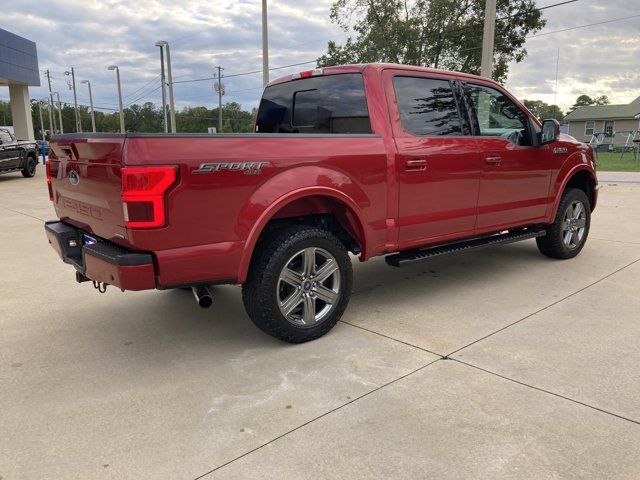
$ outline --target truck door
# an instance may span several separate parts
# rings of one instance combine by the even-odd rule
[[[399,209],[398,213],[399,247],[404,249],[472,235],[476,220],[481,162],[476,140],[469,135],[469,124],[454,92],[453,80],[437,73],[396,70],[385,70],[383,74],[396,147],[396,167],[398,171]]]
[[[20,163],[20,149],[9,133],[3,130],[0,130],[0,170],[10,169],[19,167]]]
[[[473,113],[477,118],[477,137],[482,159],[482,167],[478,205],[478,218],[476,229],[478,233],[502,230],[510,227],[535,223],[544,219],[550,200],[549,195],[551,174],[553,159],[549,146],[539,147],[533,146],[533,138],[539,126],[504,92],[493,86],[468,83],[466,89],[471,99]]]

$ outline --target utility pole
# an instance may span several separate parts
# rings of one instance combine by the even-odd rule
[[[495,31],[496,11],[496,0],[486,0],[486,1],[482,49],[481,70],[481,76],[488,78],[492,77],[493,60]]]
[[[72,77],[72,87],[74,98],[74,108],[76,132],[82,132],[80,117],[78,109],[77,98],[76,85],[75,80],[74,67],[71,67],[71,71],[65,71],[65,75]]]
[[[51,78],[50,73],[48,68],[45,73],[46,76],[48,81],[50,107],[53,107],[54,103],[51,82]],[[50,119],[51,133],[52,135],[56,132],[55,116],[52,112],[51,108],[50,110]]]
[[[155,45],[159,47],[160,51],[161,78],[162,105],[163,112],[164,126],[164,133],[168,132],[167,118],[166,97],[166,82],[165,78],[164,57],[164,47],[167,42],[163,41],[158,41]]]
[[[92,93],[91,84],[89,80],[82,80],[81,83],[89,85],[88,86],[90,105],[90,109],[92,128],[93,133],[96,133],[95,115],[94,112],[93,100]]]
[[[219,107],[219,122],[218,133],[222,133],[223,118],[222,111],[222,96],[225,92],[224,90],[225,88],[221,81],[221,70],[223,70],[222,66],[217,66],[217,77],[218,81],[214,85],[214,90],[218,93]]]
[[[267,10],[267,0],[262,0],[262,35],[263,57],[263,85],[265,88],[269,81],[269,68],[268,35]]]
[[[58,92],[54,92],[54,93],[57,97],[58,108],[59,124],[59,132],[60,134],[64,134],[63,120],[62,115],[62,104],[60,100],[60,97]]]
[[[107,66],[108,70],[116,70],[117,84],[118,89],[119,107],[120,129],[121,133],[126,133],[125,130],[123,103],[119,67],[116,65]]]
[[[177,130],[175,113],[174,100],[174,96],[172,75],[171,62],[170,51],[170,47],[168,43],[166,45],[167,71],[168,77],[169,99],[170,118],[171,130],[172,133],[176,133]]]

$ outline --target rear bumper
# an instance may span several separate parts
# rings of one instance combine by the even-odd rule
[[[60,221],[45,222],[45,231],[49,242],[64,262],[73,265],[76,270],[89,279],[95,281],[113,285],[124,290],[144,290],[156,288],[156,276],[152,257],[148,254],[132,252],[101,239],[93,236],[97,243],[84,244],[83,232],[78,229]]]

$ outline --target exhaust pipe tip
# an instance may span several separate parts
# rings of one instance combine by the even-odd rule
[[[204,309],[208,308],[212,305],[213,301],[212,295],[208,287],[204,286],[197,286],[192,288],[193,294],[199,306]]]

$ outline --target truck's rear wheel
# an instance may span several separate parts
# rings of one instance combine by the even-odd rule
[[[275,232],[259,246],[251,265],[247,281],[243,286],[243,302],[252,321],[264,332],[286,342],[299,343],[316,339],[328,332],[341,317],[348,303],[352,286],[352,269],[348,253],[340,240],[328,231],[313,226],[295,226]]]
[[[36,161],[34,157],[30,155],[26,158],[26,163],[24,167],[21,172],[24,177],[29,178],[34,176],[36,172]]]
[[[587,239],[590,227],[590,219],[591,209],[589,199],[583,190],[575,188],[567,188],[563,194],[558,209],[554,223],[547,228],[546,235],[536,239],[539,250],[545,255],[553,258],[564,259],[572,258],[580,253]]]

